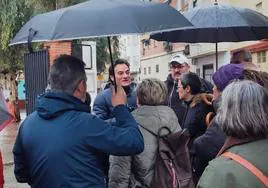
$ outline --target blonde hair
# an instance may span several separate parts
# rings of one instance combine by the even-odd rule
[[[150,79],[144,79],[137,87],[137,97],[140,105],[147,105],[152,106],[163,105],[165,104],[167,100],[168,92],[167,88],[164,82],[163,82],[158,79],[152,78]]]

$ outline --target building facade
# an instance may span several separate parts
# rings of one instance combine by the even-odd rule
[[[139,80],[150,77],[154,77],[165,80],[169,72],[169,68],[168,64],[172,56],[178,53],[185,53],[191,60],[192,64],[191,68],[193,72],[195,72],[201,77],[211,81],[212,74],[216,71],[216,47],[215,43],[202,43],[188,44],[178,43],[158,42],[153,40],[149,40],[149,36],[144,35],[141,39],[141,60]],[[268,41],[246,41],[248,42],[226,43],[218,43],[218,67],[229,63],[232,53],[238,49],[245,48],[252,52],[253,62],[259,66],[261,70],[268,72],[268,64],[267,60],[268,46]],[[268,0],[172,0],[173,1],[169,1],[171,6],[182,12],[185,11],[190,10],[196,7],[205,7],[213,4],[217,1],[220,4],[225,4],[233,6],[252,9],[258,11],[268,17]]]
[[[135,82],[138,82],[138,76],[140,68],[140,36],[136,35],[123,35],[119,37],[120,53],[120,58],[126,59],[130,64],[130,70],[133,78]]]
[[[141,42],[140,46],[141,54],[140,73],[138,79],[140,81],[146,78],[157,78],[163,81],[166,80],[167,76],[169,73],[169,63],[171,59],[175,54],[182,53],[188,54],[189,45],[182,43],[159,42],[151,39],[149,35],[142,35],[141,38]],[[187,0],[183,1],[179,0],[169,0],[170,6],[171,6],[179,11],[182,11],[193,7],[193,1],[189,1]],[[165,1],[159,0],[152,0],[158,2],[163,2]]]

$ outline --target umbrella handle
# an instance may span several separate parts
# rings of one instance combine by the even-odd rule
[[[111,40],[109,36],[107,37],[108,39],[108,43],[110,58],[112,70],[112,73],[114,77],[114,80],[115,92],[117,92],[117,87],[115,75],[114,65],[113,60],[112,53],[111,44]]]
[[[28,41],[27,39],[28,49],[30,53],[33,53],[32,42],[32,41],[34,37],[37,33],[37,31],[36,31],[31,28],[29,30]]]

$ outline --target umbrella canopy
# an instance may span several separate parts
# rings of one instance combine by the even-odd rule
[[[31,30],[35,31],[32,42],[37,42],[57,40],[66,40],[81,39],[85,38],[117,35],[126,34],[139,34],[147,32],[165,31],[187,26],[192,26],[192,24],[177,11],[165,3],[160,3],[142,2],[138,0],[89,0],[89,1],[65,8],[38,15],[34,17],[24,25],[11,42],[10,45],[23,43],[27,43],[30,29]]]
[[[267,17],[256,11],[244,8],[240,8],[227,5],[218,5],[218,2],[213,5],[208,7],[200,8],[196,8],[183,14],[194,26],[190,28],[184,28],[174,31],[158,33],[150,36],[151,38],[159,41],[198,43],[216,43],[216,70],[218,67],[218,42],[234,42],[247,41],[258,40],[268,38],[268,17]]]
[[[157,40],[161,41],[180,42],[195,43],[199,43],[233,42],[247,41],[258,40],[268,38],[268,18],[262,14],[256,11],[244,8],[240,8],[226,5],[218,5],[217,3],[211,6],[202,8],[196,8],[183,14],[195,27],[189,28],[184,28],[169,32],[164,32],[152,35],[151,34],[151,38]]]

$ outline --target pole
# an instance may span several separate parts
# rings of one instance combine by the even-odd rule
[[[216,72],[218,69],[218,42],[216,42]]]
[[[108,45],[110,57],[111,65],[113,72],[112,70],[114,78],[114,84],[113,82],[115,89],[115,93],[117,90],[116,80],[115,77],[115,73],[113,61],[112,52],[111,45],[111,41],[110,36],[106,37],[108,38]]]

